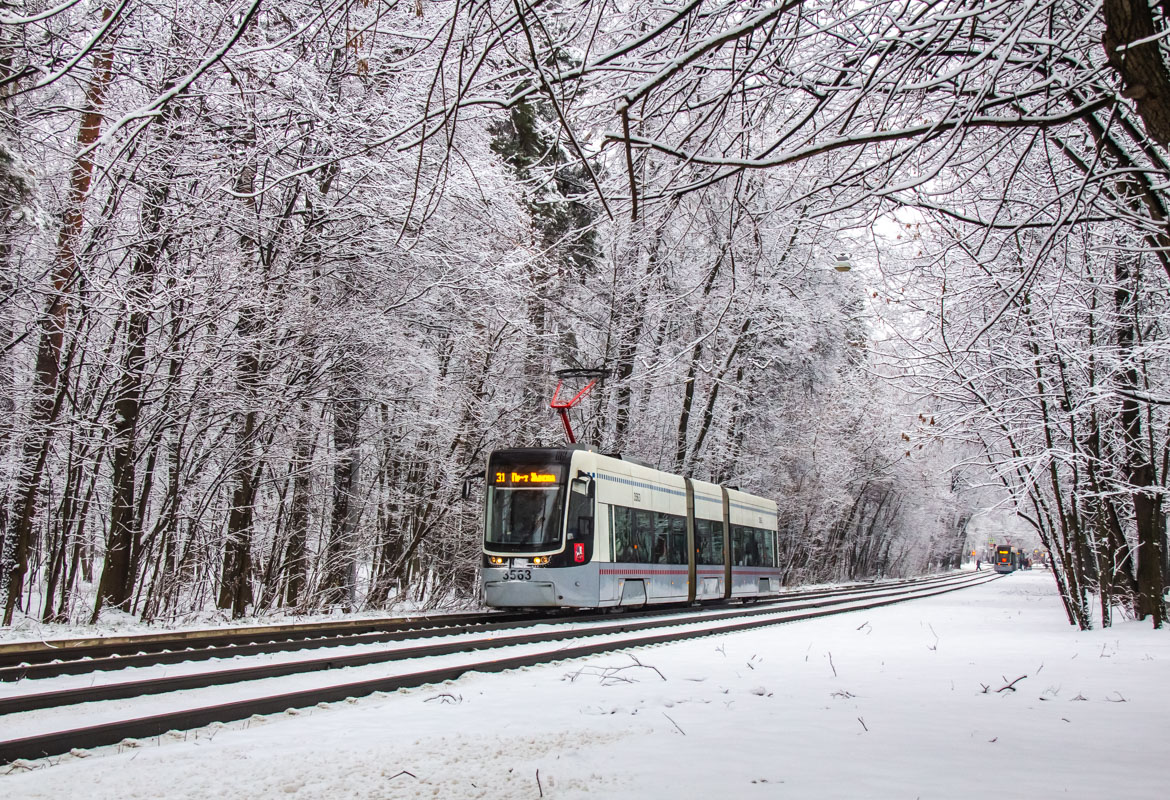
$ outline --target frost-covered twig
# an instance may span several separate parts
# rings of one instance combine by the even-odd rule
[[[630,683],[636,682],[632,679],[618,674],[626,670],[636,668],[653,670],[663,681],[667,680],[661,671],[652,665],[643,664],[637,657],[630,655],[633,664],[614,667],[595,667],[587,665],[576,672],[567,676],[570,682],[575,682],[577,678],[583,675],[594,675],[599,677],[603,685],[613,681],[618,681]]]

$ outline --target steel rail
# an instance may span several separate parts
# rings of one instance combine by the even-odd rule
[[[277,640],[290,641],[396,630],[406,630],[474,623],[485,618],[508,619],[518,622],[538,618],[538,614],[505,612],[479,612],[427,617],[366,618],[310,623],[282,624],[230,629],[202,629],[167,633],[27,642],[0,643],[0,666],[44,663],[62,659],[97,659],[112,655],[160,652],[180,648],[210,648]]]
[[[188,730],[219,722],[223,723],[356,697],[456,679],[469,671],[490,673],[626,649],[669,643],[876,608],[952,592],[997,579],[997,574],[984,578],[918,588],[892,596],[870,599],[843,607],[786,614],[778,618],[741,620],[699,629],[649,634],[633,639],[588,643],[571,647],[462,664],[401,675],[389,676],[189,709],[0,742],[0,764],[59,755],[76,750],[116,744],[126,739],[140,739],[158,736],[174,730]]]
[[[458,634],[476,631],[506,630],[537,622],[560,621],[586,622],[612,617],[610,613],[545,613],[507,614],[488,612],[477,615],[457,615],[424,619],[443,621],[430,625],[415,625],[413,621],[403,621],[401,625],[385,625],[389,620],[381,621],[376,631],[331,633],[315,638],[284,638],[259,636],[253,628],[241,641],[230,638],[223,644],[204,644],[197,649],[183,646],[187,641],[152,637],[150,650],[144,652],[138,642],[109,644],[110,655],[94,658],[95,646],[84,644],[81,657],[37,663],[25,663],[0,667],[0,683],[83,674],[137,667],[351,645],[381,643]],[[801,598],[823,597],[866,590],[876,591],[892,587],[928,584],[952,578],[954,574],[879,583],[865,583],[827,589],[791,591],[757,600],[756,605],[781,603]],[[692,607],[685,604],[661,604],[628,611],[628,617],[673,614]],[[58,659],[75,652],[64,648],[56,652]],[[720,599],[703,607],[726,605]],[[176,649],[165,649],[168,644]],[[225,637],[233,637],[230,631]]]

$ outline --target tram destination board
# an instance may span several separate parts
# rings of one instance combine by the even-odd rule
[[[549,485],[559,484],[562,479],[564,470],[561,465],[538,465],[498,466],[489,473],[490,484],[497,486],[506,486],[515,487]]]

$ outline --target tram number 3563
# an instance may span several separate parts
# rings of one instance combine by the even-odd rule
[[[531,580],[532,574],[531,569],[512,568],[507,570],[504,576],[504,580],[521,581],[526,581]]]

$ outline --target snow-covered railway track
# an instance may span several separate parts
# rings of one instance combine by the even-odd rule
[[[78,675],[140,667],[367,644],[394,642],[464,633],[520,628],[557,618],[553,612],[482,612],[415,618],[389,618],[262,626],[224,630],[201,630],[172,633],[27,643],[0,644],[0,683]],[[928,584],[948,576],[934,576],[878,583],[866,583],[828,589],[805,589],[789,591],[762,603],[786,602],[792,599],[826,597],[859,591]],[[627,612],[627,617],[676,614],[681,606],[654,606],[644,610]],[[575,621],[606,619],[609,615],[566,612],[560,616]]]
[[[470,627],[478,625],[516,625],[542,619],[543,615],[526,612],[480,612],[426,617],[363,619],[226,629],[195,630],[182,632],[26,643],[0,643],[0,682],[86,673],[101,670],[285,651],[325,648],[354,641],[375,641],[443,633],[444,629]]]
[[[937,578],[908,584],[884,584],[794,595],[746,607],[713,606],[706,609],[656,609],[656,613],[616,620],[612,615],[564,618],[544,618],[534,631],[531,623],[524,626],[525,632],[507,636],[497,636],[498,631],[519,628],[514,622],[426,630],[428,637],[442,637],[442,642],[411,646],[404,645],[418,636],[359,638],[335,643],[335,652],[316,658],[285,660],[239,667],[200,669],[183,674],[104,682],[89,679],[76,686],[40,692],[20,691],[33,681],[0,693],[0,716],[79,703],[114,700],[263,679],[494,648],[545,641],[564,640],[672,626],[692,619],[712,622],[771,614],[777,610],[799,611],[852,602],[859,596],[891,596],[944,579]],[[239,648],[232,648],[222,655],[236,663],[243,654]],[[392,643],[400,646],[362,649],[355,653],[355,645]],[[141,674],[150,670],[125,670]],[[118,661],[119,668],[132,666]],[[116,676],[103,674],[105,681]]]
[[[818,598],[792,598],[774,604],[695,611],[663,617],[592,624],[576,621],[540,626],[545,629],[511,636],[471,634],[421,646],[403,646],[369,652],[136,681],[23,694],[4,699],[6,729],[20,737],[0,742],[0,763],[43,757],[205,726],[386,691],[455,679],[468,671],[493,672],[626,648],[651,645],[867,609],[953,591],[995,578],[990,575],[962,575],[917,582],[909,586],[882,585]],[[349,668],[345,682],[338,682],[337,668]],[[152,714],[164,699],[168,711]],[[80,720],[89,724],[61,729]]]

